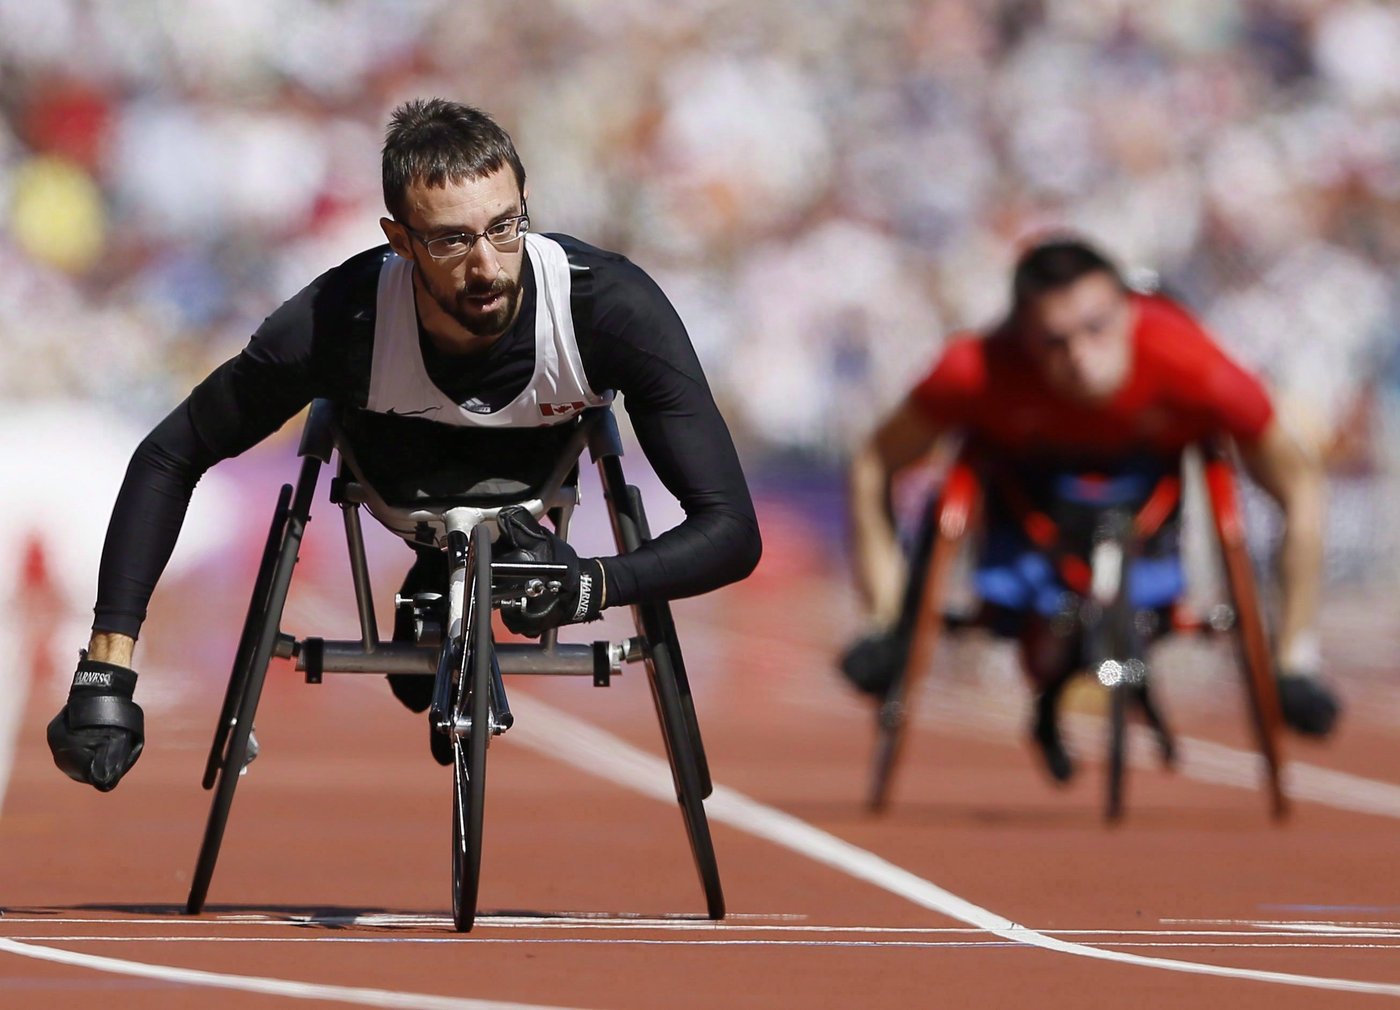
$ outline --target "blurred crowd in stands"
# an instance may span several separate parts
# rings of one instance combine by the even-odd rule
[[[533,225],[624,251],[655,275],[685,317],[724,407],[747,451],[833,461],[912,380],[951,330],[991,323],[1004,306],[1007,269],[1027,236],[1051,227],[1076,227],[1195,307],[1239,358],[1263,372],[1350,474],[1395,468],[1400,350],[1400,5],[1380,0],[704,0],[395,0],[43,0],[0,1],[0,398],[91,396],[147,418],[163,413],[210,367],[237,351],[267,312],[321,271],[380,239],[379,145],[389,109],[407,96],[442,95],[486,107],[514,134],[530,176]]]

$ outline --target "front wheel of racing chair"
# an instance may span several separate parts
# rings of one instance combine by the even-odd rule
[[[1128,705],[1132,697],[1140,697],[1149,722],[1158,722],[1147,695],[1147,670],[1143,645],[1134,621],[1135,615],[1129,591],[1129,575],[1134,548],[1133,517],[1115,510],[1108,513],[1099,524],[1090,558],[1090,595],[1083,605],[1084,656],[1092,673],[1108,693],[1107,775],[1105,817],[1111,824],[1121,820],[1124,804]],[[1166,730],[1158,724],[1159,737]]]
[[[449,535],[449,552],[452,556],[453,580],[463,582],[460,629],[446,636],[442,647],[437,686],[438,697],[448,696],[446,725],[435,727],[451,736],[453,763],[452,901],[454,927],[461,932],[469,931],[474,924],[479,890],[487,750],[493,730],[491,696],[495,657],[491,623],[491,543],[485,524],[474,526],[469,536],[457,530]],[[444,709],[433,706],[435,716]]]

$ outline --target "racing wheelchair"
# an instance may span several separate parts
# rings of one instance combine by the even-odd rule
[[[1237,469],[1230,445],[1200,445],[1205,488],[1228,602],[1213,607],[1204,618],[1189,613],[1180,603],[1144,607],[1133,592],[1137,564],[1151,554],[1150,545],[1173,524],[1181,506],[1184,479],[1180,470],[1112,479],[1098,475],[1059,475],[1053,497],[1057,514],[1053,517],[1007,473],[973,451],[963,451],[949,469],[940,494],[924,509],[895,637],[905,646],[877,707],[875,756],[867,799],[870,810],[884,810],[902,754],[910,708],[921,678],[928,674],[942,633],[981,623],[995,630],[996,608],[983,606],[972,617],[944,612],[954,567],[965,542],[989,525],[982,520],[989,506],[1018,528],[1019,542],[1033,546],[1060,589],[1054,632],[1071,640],[1075,662],[1071,671],[1089,672],[1108,693],[1105,817],[1111,823],[1123,817],[1127,716],[1135,704],[1154,734],[1164,764],[1173,764],[1176,745],[1150,694],[1146,649],[1152,640],[1167,632],[1228,635],[1234,640],[1254,741],[1263,760],[1263,784],[1274,819],[1286,817],[1289,803],[1280,783],[1279,731],[1282,717],[1272,658],[1246,540],[1237,485]],[[1057,695],[1066,677],[1052,687]]]
[[[201,784],[214,795],[185,911],[197,915],[204,906],[240,775],[258,750],[252,726],[271,659],[291,659],[310,684],[330,673],[380,673],[431,678],[430,728],[450,751],[453,770],[451,872],[453,921],[457,931],[470,931],[477,913],[488,749],[492,740],[514,724],[502,674],[581,675],[604,687],[627,664],[644,662],[677,797],[710,918],[722,919],[726,907],[703,800],[711,794],[712,784],[685,667],[668,603],[648,602],[632,606],[636,634],[621,641],[561,644],[553,628],[536,643],[494,643],[491,613],[558,590],[561,565],[492,561],[495,518],[508,505],[524,505],[536,518],[548,514],[562,538],[578,499],[578,463],[585,448],[597,466],[618,549],[634,551],[651,537],[638,488],[625,482],[617,427],[609,406],[586,409],[562,431],[559,454],[526,493],[503,501],[500,484],[408,503],[386,501],[357,462],[354,440],[329,400],[312,404],[298,451],[302,461],[296,484],[281,487]],[[321,468],[336,454],[340,462],[328,497],[342,509],[361,639],[338,641],[288,635],[279,626]],[[360,507],[419,549],[445,551],[449,578],[438,590],[395,599],[411,641],[379,640],[359,513]]]

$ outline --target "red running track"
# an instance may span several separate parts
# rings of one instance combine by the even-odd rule
[[[1326,634],[1351,711],[1342,735],[1328,746],[1287,743],[1298,802],[1290,824],[1272,825],[1249,763],[1237,692],[1214,654],[1182,647],[1160,659],[1167,704],[1187,742],[1182,770],[1171,776],[1147,763],[1131,773],[1127,823],[1109,830],[1100,821],[1101,768],[1088,757],[1071,789],[1053,790],[1030,760],[1021,735],[1027,701],[1004,653],[983,643],[955,643],[928,684],[891,811],[875,819],[860,806],[873,731],[870,711],[835,679],[829,658],[847,629],[831,621],[830,579],[811,579],[813,562],[777,553],[751,582],[677,608],[718,791],[709,804],[731,917],[709,923],[669,787],[643,675],[631,671],[605,691],[581,681],[510,682],[518,725],[492,747],[481,902],[488,913],[467,938],[451,933],[449,919],[450,778],[428,756],[423,719],[399,708],[378,677],[331,678],[316,688],[277,667],[257,720],[264,753],[241,785],[205,916],[180,915],[209,802],[197,784],[236,628],[218,614],[241,614],[247,586],[190,580],[163,590],[142,646],[142,690],[151,732],[147,754],[120,790],[105,796],[67,782],[51,765],[41,731],[61,701],[65,678],[34,625],[10,639],[41,672],[28,691],[0,822],[0,1007],[209,1008],[302,1004],[464,1008],[497,1005],[597,1008],[1032,1006],[1045,1008],[1222,1006],[1268,1008],[1369,1005],[1400,995],[1400,882],[1396,878],[1400,696],[1387,680],[1400,629],[1380,626],[1373,600],[1333,600]],[[311,563],[284,624],[297,634],[351,634],[354,616],[342,576]],[[1083,755],[1097,750],[1096,697],[1087,689],[1076,698],[1075,739]]]

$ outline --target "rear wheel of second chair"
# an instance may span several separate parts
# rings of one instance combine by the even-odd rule
[[[491,734],[490,715],[490,689],[493,654],[491,616],[489,535],[484,525],[475,527],[472,533],[472,558],[468,574],[469,592],[461,647],[457,702],[453,705],[454,719],[470,718],[470,731],[453,735],[453,851],[452,858],[453,920],[457,931],[470,931],[476,916],[480,874],[487,750]]]
[[[1280,779],[1281,761],[1279,742],[1281,715],[1274,667],[1252,565],[1245,537],[1234,469],[1224,456],[1207,459],[1205,473],[1226,584],[1235,615],[1234,635],[1239,662],[1244,676],[1248,706],[1257,743],[1264,762],[1265,782],[1273,817],[1281,821],[1288,815],[1289,805]]]
[[[916,544],[904,593],[897,633],[908,643],[902,666],[877,710],[877,739],[867,803],[869,810],[883,812],[902,753],[907,730],[908,708],[915,698],[918,681],[932,659],[943,630],[942,612],[948,583],[973,502],[976,488],[969,471],[960,466],[950,476],[941,501],[930,506]]]

